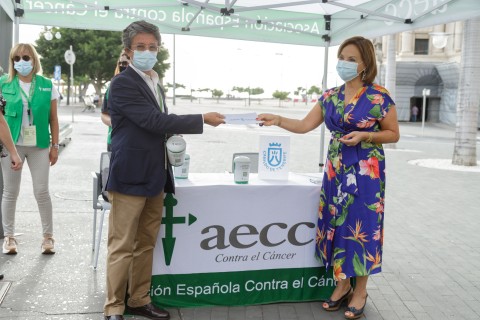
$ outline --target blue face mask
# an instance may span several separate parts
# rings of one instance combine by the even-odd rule
[[[158,60],[157,59],[157,52],[152,52],[147,50],[143,51],[139,51],[135,50],[134,53],[132,61],[133,65],[137,68],[142,71],[147,71],[152,70],[153,66],[154,67]]]
[[[338,74],[343,81],[347,82],[352,80],[358,76],[359,74],[357,71],[358,67],[358,63],[349,61],[341,60],[340,59],[337,63],[336,69]]]
[[[29,75],[33,69],[32,63],[31,61],[27,61],[21,60],[17,62],[14,62],[14,68],[20,75],[25,76]]]

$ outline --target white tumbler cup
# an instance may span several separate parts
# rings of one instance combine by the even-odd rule
[[[168,158],[169,161],[172,166],[177,167],[183,165],[184,160],[185,156],[186,144],[185,140],[180,136],[176,135],[174,135],[167,140],[166,145],[167,152]]]
[[[175,178],[182,179],[188,179],[189,168],[190,156],[189,154],[185,154],[183,165],[176,167],[174,167],[174,174]]]
[[[244,156],[238,156],[234,158],[234,169],[233,167],[234,175],[234,179],[235,183],[240,184],[248,184],[249,179],[250,167],[251,162],[249,157]]]

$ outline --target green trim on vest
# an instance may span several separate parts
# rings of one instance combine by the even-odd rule
[[[52,84],[51,80],[39,75],[35,75],[35,86],[33,95],[30,106],[33,117],[33,123],[36,127],[37,142],[36,146],[40,148],[48,148],[50,145],[50,114],[51,106]],[[16,145],[20,134],[22,124],[23,106],[21,90],[18,77],[17,75],[11,82],[6,82],[8,75],[5,75],[0,78],[0,83],[1,91],[7,103],[5,110],[5,118],[10,128],[13,140]]]
[[[107,140],[107,145],[110,145],[111,143],[111,137],[112,127],[110,126],[108,127]],[[108,103],[109,90],[109,86],[106,90],[104,97],[105,101],[105,103]]]

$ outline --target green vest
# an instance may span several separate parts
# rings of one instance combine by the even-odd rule
[[[36,146],[40,148],[48,148],[50,145],[50,134],[49,130],[50,120],[51,101],[52,89],[52,81],[40,75],[35,75],[35,86],[30,104],[31,112],[33,116],[33,123],[36,127],[36,137],[37,141]],[[7,102],[5,109],[5,118],[9,126],[14,143],[17,143],[20,133],[22,125],[23,105],[21,89],[19,83],[18,75],[10,82],[6,82],[8,75],[4,75],[0,80],[0,86],[2,94]]]

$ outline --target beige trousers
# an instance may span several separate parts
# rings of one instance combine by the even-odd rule
[[[40,148],[33,146],[20,146],[16,146],[19,155],[22,160],[27,163],[30,171],[34,194],[40,215],[43,237],[49,237],[53,236],[53,214],[51,197],[49,191],[49,173],[50,169],[49,148]],[[1,202],[2,210],[3,227],[5,236],[14,236],[15,232],[15,218],[17,201],[20,191],[22,172],[25,167],[17,172],[10,169],[11,161],[10,156],[1,159],[3,174],[3,181],[4,185],[3,192],[3,201]]]
[[[153,253],[162,219],[164,192],[154,197],[144,197],[127,195],[116,192],[109,192],[109,199],[112,206],[109,216],[107,265],[106,281],[107,289],[104,315],[120,315],[124,313],[125,307],[125,296],[128,288],[128,299],[127,304],[131,307],[139,307],[151,302],[149,294],[152,273]]]

